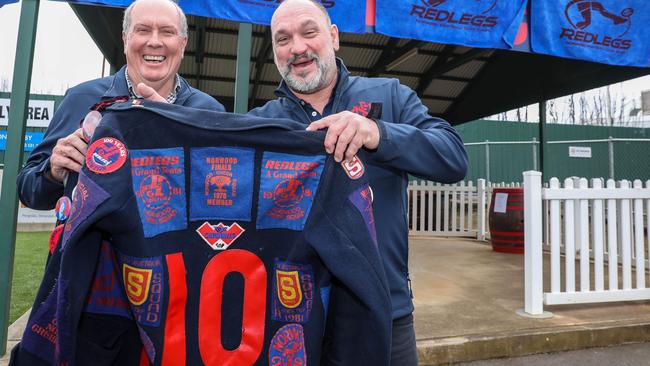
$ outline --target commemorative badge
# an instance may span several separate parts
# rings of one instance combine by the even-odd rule
[[[128,153],[124,144],[116,138],[110,137],[105,137],[97,140],[90,145],[86,154],[86,166],[93,172],[99,174],[106,174],[111,173],[121,168],[126,161]]]
[[[72,206],[70,198],[66,196],[62,196],[57,202],[55,208],[55,213],[57,220],[63,222],[67,220],[70,216],[71,206]]]
[[[356,154],[350,161],[345,160],[341,162],[342,167],[350,179],[355,180],[360,178],[363,176],[365,169],[363,164]]]

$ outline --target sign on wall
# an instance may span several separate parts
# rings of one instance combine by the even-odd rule
[[[569,146],[569,157],[582,158],[591,158],[592,154],[591,147]]]
[[[45,133],[37,132],[28,132],[25,134],[24,151],[29,152],[33,150],[43,139]],[[0,151],[6,150],[7,131],[0,131]]]
[[[54,106],[55,102],[52,100],[30,100],[28,104],[27,119],[27,127],[48,127],[50,121],[54,113]],[[0,98],[0,126],[7,126],[8,124],[10,105],[10,99],[6,98]]]

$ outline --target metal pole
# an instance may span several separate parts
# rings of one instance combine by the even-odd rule
[[[608,139],[609,161],[609,173],[610,179],[614,180],[615,179],[615,175],[614,154],[614,143],[613,139],[610,135]]]
[[[21,10],[11,95],[11,105],[7,130],[7,140],[0,198],[0,263],[0,355],[5,355],[7,338],[15,246],[18,201],[16,179],[22,160],[25,130],[25,126],[29,95],[39,4],[39,0],[23,0]]]
[[[485,143],[486,165],[485,163],[486,169],[486,179],[488,183],[491,182],[490,179],[490,157],[489,140],[486,140]]]
[[[546,151],[546,105],[547,101],[539,101],[539,134],[540,146],[539,150],[540,154],[540,158],[539,158],[542,175],[542,183],[548,173],[545,159]]]
[[[532,143],[532,148],[533,166],[533,170],[537,171],[538,170],[537,157],[537,139],[534,137],[533,136]]]
[[[248,112],[248,102],[250,71],[250,63],[252,40],[252,24],[248,23],[240,23],[239,25],[237,49],[237,59],[236,74],[235,89],[234,112],[242,114]]]

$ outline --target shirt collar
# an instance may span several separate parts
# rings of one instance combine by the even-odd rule
[[[178,73],[175,76],[175,86],[170,93],[166,98],[166,101],[171,104],[175,103],[179,92],[181,88],[180,79]],[[128,74],[128,65],[125,69],[125,77],[130,97],[135,98],[143,98],[137,94],[134,89]]]

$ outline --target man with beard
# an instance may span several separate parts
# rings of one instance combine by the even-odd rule
[[[395,79],[355,77],[350,75],[343,62],[334,56],[339,47],[339,32],[320,3],[309,0],[286,0],[277,9],[272,17],[271,26],[274,60],[283,80],[276,91],[277,99],[248,113],[268,117],[283,117],[303,122],[308,130],[328,129],[323,147],[339,162],[352,160],[359,149],[365,150],[367,158],[365,167],[374,195],[373,204],[379,249],[390,286],[393,316],[392,365],[406,366],[418,364],[412,313],[413,308],[408,269],[407,187],[409,174],[438,182],[453,183],[464,178],[467,167],[467,157],[461,139],[450,125],[443,120],[431,117],[415,93]],[[330,314],[334,322],[340,314]],[[330,334],[329,337],[341,337],[346,335]]]
[[[34,149],[18,177],[18,191],[21,202],[34,209],[52,209],[60,197],[64,195],[64,181],[68,175],[65,195],[69,196],[77,180],[77,175],[84,161],[87,145],[79,124],[93,105],[123,97],[130,98],[155,96],[167,102],[197,108],[224,111],[223,106],[212,97],[192,87],[177,74],[187,41],[187,21],[184,13],[177,4],[169,0],[136,0],[125,11],[123,25],[123,41],[127,64],[114,75],[86,82],[68,90],[49,126],[43,141]]]

